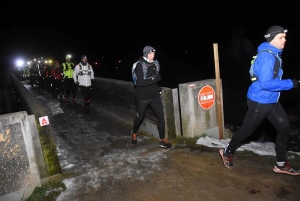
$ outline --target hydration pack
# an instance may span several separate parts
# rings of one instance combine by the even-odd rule
[[[150,66],[145,63],[145,62],[138,60],[140,61],[138,61],[133,64],[132,71],[132,78],[134,85],[136,85],[137,77],[135,72],[136,66],[139,63],[143,64],[142,65],[143,70],[144,80],[147,79],[152,79],[152,77],[147,77],[149,78],[145,77],[147,76],[147,67]],[[157,72],[159,72],[160,68],[160,66],[157,60],[155,60],[154,59],[153,64],[155,64]]]
[[[273,71],[273,79],[274,79],[279,76],[278,75],[280,67],[281,67],[280,62],[277,56],[270,50],[265,49],[261,51],[255,56],[253,56],[253,58],[251,62],[250,71],[249,69],[250,79],[253,83],[254,82],[258,80],[258,78],[254,73],[254,69],[253,71],[255,61],[258,56],[260,53],[265,51],[270,53],[275,57],[275,61]]]

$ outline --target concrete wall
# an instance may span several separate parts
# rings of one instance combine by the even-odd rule
[[[0,168],[0,200],[23,200],[20,198],[29,196],[37,186],[41,186],[40,175],[37,163],[34,144],[34,140],[36,139],[37,132],[32,132],[32,129],[36,128],[36,125],[33,125],[32,118],[28,116],[27,112],[23,111],[23,112],[12,113],[3,115],[0,115],[0,159],[1,163]]]
[[[41,178],[45,178],[53,175],[61,173],[61,168],[59,163],[55,141],[55,131],[52,127],[51,122],[51,117],[47,110],[40,103],[24,86],[14,74],[10,73],[10,76],[13,89],[22,111],[26,111],[29,115],[33,115],[35,122],[32,124],[35,125],[32,129],[37,129],[38,135],[34,142],[40,142],[42,149],[40,150],[38,145],[35,146],[35,151],[37,155],[37,162]],[[48,116],[50,125],[42,126],[39,125],[39,118],[44,116]],[[34,130],[31,131],[34,132]]]
[[[216,83],[215,79],[209,79],[205,80],[187,83],[181,84],[179,86],[179,92],[181,112],[182,128],[183,136],[187,137],[191,137],[200,136],[204,134],[214,138],[219,139],[218,111],[216,100]],[[215,95],[213,99],[211,99],[214,103],[211,108],[207,109],[204,106],[204,110],[199,102],[199,94],[202,87],[210,86],[214,89]],[[224,121],[222,121],[222,129],[224,132]],[[221,114],[223,115],[223,105],[222,103]],[[224,118],[222,115],[222,120]],[[225,138],[227,137],[225,133]],[[221,100],[223,99],[221,96]],[[221,95],[222,97],[222,90]]]

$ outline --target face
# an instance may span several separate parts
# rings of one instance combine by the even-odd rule
[[[155,52],[150,52],[148,55],[148,59],[149,61],[153,61],[155,56]]]
[[[87,58],[85,56],[82,60],[83,63],[86,63],[87,62]]]
[[[279,35],[278,33],[270,43],[272,45],[277,48],[281,50],[284,49],[285,44],[286,40],[286,33],[280,33]]]

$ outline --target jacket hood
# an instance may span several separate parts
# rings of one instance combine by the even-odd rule
[[[281,55],[281,54],[283,50],[281,50],[275,47],[269,43],[267,42],[263,42],[265,43],[260,44],[258,47],[257,53],[261,51],[266,49],[269,50],[270,50],[275,54]]]

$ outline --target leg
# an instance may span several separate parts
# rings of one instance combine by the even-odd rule
[[[154,100],[150,102],[150,106],[153,110],[157,118],[157,125],[159,133],[160,138],[159,141],[159,147],[169,149],[167,148],[171,148],[173,146],[169,143],[168,139],[165,138],[165,124],[163,108],[160,97],[156,97],[158,98],[152,99]]]
[[[76,95],[77,87],[76,85],[73,80],[71,83],[72,95],[74,96],[72,96],[74,100],[76,97]]]
[[[249,110],[249,106],[248,106],[248,110],[246,115],[243,121],[243,123],[241,127],[233,136],[228,146],[224,149],[219,149],[219,153],[223,161],[224,166],[230,169],[234,168],[233,161],[233,155],[235,151],[240,145],[241,142],[246,138],[252,134],[265,117],[267,115],[264,113],[259,113],[254,110],[250,109]]]
[[[132,132],[135,133],[137,133],[137,131],[139,128],[144,118],[147,107],[151,100],[140,100],[142,101],[137,101],[136,105],[136,109],[137,113],[135,119],[134,118],[134,123]]]
[[[268,119],[276,129],[277,130],[276,145],[276,160],[281,162],[286,161],[286,156],[288,140],[290,132],[290,125],[286,113],[280,103],[278,102],[275,106],[274,108],[267,116]]]
[[[149,104],[153,111],[156,116],[157,120],[157,126],[159,133],[160,139],[164,139],[165,137],[165,124],[163,108],[160,97],[153,99]]]
[[[225,152],[226,155],[230,155],[234,154],[235,151],[240,145],[243,140],[251,135],[260,124],[263,120],[265,118],[266,114],[258,113],[252,110],[249,110],[249,108],[244,119],[241,127],[233,136]]]
[[[276,162],[273,168],[273,171],[277,173],[281,173],[291,175],[300,175],[300,170],[294,170],[288,163],[286,159],[286,156],[288,139],[290,132],[290,126],[286,113],[279,102],[275,105],[275,106],[273,110],[269,113],[267,117],[277,130],[276,145]]]

